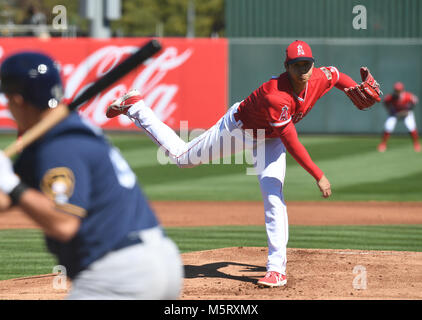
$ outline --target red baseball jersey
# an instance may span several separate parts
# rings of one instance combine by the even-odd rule
[[[418,103],[418,99],[416,96],[409,92],[403,92],[397,97],[393,96],[392,94],[388,94],[384,99],[384,104],[390,108],[391,108],[392,113],[409,110],[410,109],[415,105]]]
[[[265,129],[267,138],[274,138],[279,136],[279,130],[291,121],[295,123],[299,122],[313,107],[317,100],[334,87],[339,79],[339,73],[336,67],[326,67],[314,68],[312,75],[303,91],[299,96],[294,92],[289,80],[286,72],[266,82],[253,92],[239,105],[237,118],[241,120],[243,124],[243,129]]]

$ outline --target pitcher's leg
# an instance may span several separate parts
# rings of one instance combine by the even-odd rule
[[[180,167],[190,167],[220,159],[223,154],[223,150],[232,143],[232,134],[236,127],[231,124],[229,114],[224,115],[215,125],[197,137],[188,142],[183,141],[175,132],[158,118],[151,109],[145,106],[142,100],[129,108],[127,115],[139,128],[146,132],[155,143],[162,148],[172,161]],[[239,148],[233,149],[229,146],[230,150],[229,154],[237,153]]]
[[[168,152],[168,156],[173,159],[177,159],[178,155],[182,154],[187,149],[187,143],[180,138],[175,132],[158,118],[151,109],[145,106],[145,105],[142,99],[129,109],[126,115],[134,122],[136,126],[145,132],[151,139],[155,143],[160,147],[164,148]]]
[[[264,204],[266,232],[267,232],[268,252],[267,271],[275,271],[285,275],[287,259],[286,252],[288,238],[288,218],[286,205],[284,201],[283,190],[286,163],[285,160],[285,148],[280,139],[270,139],[265,141],[265,146],[258,144],[257,152],[264,152],[265,156],[265,166],[258,176]]]

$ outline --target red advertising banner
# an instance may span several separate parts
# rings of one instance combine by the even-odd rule
[[[131,130],[137,127],[125,116],[109,119],[105,117],[105,110],[112,101],[134,87],[139,90],[147,106],[153,109],[159,118],[174,129],[178,129],[181,121],[188,121],[189,129],[210,127],[227,111],[227,39],[203,39],[163,38],[159,40],[163,47],[161,51],[138,68],[80,107],[79,112],[101,128],[115,130]],[[0,62],[10,54],[24,50],[40,51],[49,55],[59,63],[65,88],[65,98],[71,101],[95,80],[151,39],[149,38],[115,38],[106,40],[85,38],[44,40],[33,38],[0,38]],[[15,124],[7,108],[7,98],[0,93],[0,129],[15,128]]]

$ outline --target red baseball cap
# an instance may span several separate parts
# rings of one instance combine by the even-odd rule
[[[404,90],[404,86],[403,83],[399,82],[396,82],[394,85],[394,90],[397,91],[402,91]]]
[[[306,42],[298,40],[296,40],[289,45],[286,50],[286,58],[285,63],[289,64],[294,63],[298,61],[304,61],[302,60],[314,62],[314,59],[312,55],[312,51],[310,47]]]

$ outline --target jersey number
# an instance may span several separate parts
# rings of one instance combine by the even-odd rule
[[[134,187],[136,182],[136,175],[135,175],[126,161],[121,155],[117,149],[111,149],[109,156],[118,180],[121,186],[130,189]]]

